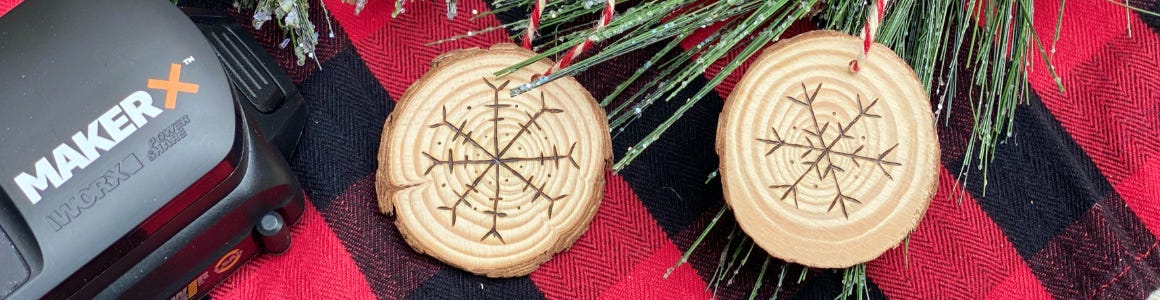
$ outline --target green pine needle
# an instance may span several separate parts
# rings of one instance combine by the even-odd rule
[[[781,292],[786,273],[787,272],[788,264],[783,264],[778,278],[778,283],[776,287],[774,292],[770,298],[770,300],[776,300],[778,295]]]
[[[727,210],[726,206],[722,208],[711,221],[708,225],[706,229],[702,232],[689,248],[689,250],[684,253],[678,262],[667,270],[663,277],[668,278],[676,269],[678,267],[686,262],[693,252],[699,245],[715,225],[721,218]]]
[[[866,268],[865,264],[859,264],[852,267],[841,270],[843,271],[842,289],[840,293],[835,299],[849,299],[850,296],[854,296],[854,300],[870,299],[868,281],[866,274]]]
[[[748,298],[750,300],[752,300],[756,298],[758,291],[761,286],[769,264],[771,258],[766,257],[763,263],[757,279],[755,284]]]

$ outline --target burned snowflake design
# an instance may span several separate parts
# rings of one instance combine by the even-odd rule
[[[484,170],[460,190],[453,190],[457,198],[451,206],[440,206],[436,209],[446,211],[450,214],[452,227],[456,224],[462,206],[475,210],[468,198],[473,193],[481,193],[478,188],[485,176],[493,176],[495,187],[493,195],[485,195],[492,205],[481,212],[491,218],[491,229],[481,237],[480,242],[493,236],[502,243],[506,243],[497,228],[498,219],[509,215],[499,210],[500,201],[519,199],[506,199],[501,195],[500,180],[503,173],[523,183],[523,191],[532,190],[531,203],[541,199],[548,201],[548,218],[552,216],[554,204],[569,195],[552,195],[545,191],[547,183],[535,184],[535,176],[528,176],[513,168],[513,164],[531,162],[543,165],[550,164],[558,169],[561,162],[566,162],[576,168],[581,168],[572,155],[577,143],[573,142],[567,152],[562,153],[553,145],[551,154],[541,152],[539,156],[523,156],[509,155],[509,150],[523,137],[532,135],[534,130],[543,131],[537,121],[547,115],[563,113],[565,110],[547,107],[542,91],[539,96],[540,108],[533,113],[524,111],[528,118],[521,123],[511,139],[502,145],[499,139],[500,123],[510,120],[500,117],[500,109],[518,109],[509,104],[501,104],[500,93],[511,81],[505,81],[497,86],[484,77],[483,82],[493,90],[493,102],[484,106],[491,112],[491,117],[486,121],[494,123],[490,141],[481,142],[472,137],[473,132],[464,130],[468,121],[462,121],[457,125],[449,120],[446,105],[442,111],[442,121],[428,126],[434,129],[444,128],[453,132],[451,144],[459,141],[473,149],[483,153],[484,159],[473,159],[468,156],[457,159],[452,149],[447,149],[446,157],[440,158],[427,152],[421,153],[432,163],[423,174],[428,175],[435,169],[442,166],[450,173],[454,173],[457,166],[484,165]]]
[[[784,190],[781,200],[793,195],[794,206],[798,208],[798,191],[803,179],[813,171],[819,181],[832,178],[835,188],[835,193],[826,212],[831,212],[836,206],[841,208],[843,216],[848,219],[847,202],[862,204],[861,200],[843,192],[837,173],[844,173],[852,164],[854,168],[862,167],[864,162],[877,167],[888,179],[894,180],[886,166],[900,166],[901,164],[886,158],[898,145],[897,143],[876,155],[862,155],[865,145],[858,145],[853,151],[845,152],[835,149],[836,144],[855,139],[847,133],[865,118],[882,118],[871,111],[879,100],[877,98],[864,106],[859,93],[856,97],[859,113],[845,124],[836,123],[836,134],[826,134],[833,131],[830,121],[820,125],[814,105],[817,100],[817,96],[822,87],[820,82],[811,94],[803,82],[801,99],[788,95],[786,99],[808,111],[812,122],[801,130],[805,133],[804,141],[796,143],[782,139],[774,127],[771,138],[757,140],[772,147],[765,153],[766,157],[782,149],[797,149],[803,151],[799,158],[809,167],[799,175],[795,181],[789,184],[782,183],[770,185],[771,189]],[[834,162],[849,161],[851,165],[840,166]]]

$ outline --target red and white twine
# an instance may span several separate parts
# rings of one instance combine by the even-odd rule
[[[566,53],[547,71],[542,76],[546,76],[568,66],[577,56],[594,44],[592,39],[587,39]],[[546,0],[537,0],[530,17],[529,22],[523,43],[524,48],[531,50],[531,42],[534,38],[536,30],[541,19]],[[615,12],[615,0],[606,0],[604,9],[595,27],[596,30],[606,27],[612,19]]]
[[[525,36],[523,40],[523,45],[522,45],[525,49],[532,50],[532,42],[535,36],[536,30],[540,21],[544,8],[546,4],[546,0],[536,0],[536,2],[532,12],[531,13]]]
[[[574,58],[580,55],[585,50],[593,44],[593,39],[586,39],[584,42],[578,45],[559,59],[554,66],[544,73],[545,76],[568,66]],[[606,0],[605,6],[601,16],[596,25],[594,30],[598,30],[605,27],[612,20],[615,10],[615,0]]]
[[[888,0],[874,0],[874,6],[872,11],[868,14],[867,19],[861,32],[861,36],[863,39],[863,52],[854,60],[850,61],[850,68],[852,72],[859,72],[859,61],[868,55],[879,27]]]

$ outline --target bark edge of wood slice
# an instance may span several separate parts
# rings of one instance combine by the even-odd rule
[[[819,30],[805,33],[778,43],[765,50],[751,65],[728,98],[720,115],[716,144],[725,199],[731,207],[740,226],[758,245],[771,254],[788,261],[819,268],[841,268],[872,260],[897,245],[918,225],[936,191],[939,168],[939,148],[928,96],[911,68],[886,46],[875,43],[867,56],[860,61],[860,70],[854,73],[848,64],[862,52],[862,39],[839,32]]]
[[[611,143],[605,113],[584,87],[571,77],[561,78],[516,97],[510,97],[509,89],[527,82],[550,67],[551,61],[542,60],[499,79],[491,73],[536,55],[513,44],[500,44],[487,49],[474,48],[449,51],[432,61],[430,70],[408,88],[386,120],[379,149],[376,188],[378,207],[384,214],[396,216],[395,225],[412,248],[462,270],[490,277],[511,277],[529,274],[555,254],[568,248],[586,231],[602,199],[605,173],[611,161]]]

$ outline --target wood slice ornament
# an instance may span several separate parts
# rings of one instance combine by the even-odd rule
[[[605,171],[611,159],[609,130],[604,112],[586,90],[571,77],[562,78],[515,97],[510,96],[509,89],[525,83],[551,66],[549,60],[540,61],[504,77],[496,78],[494,72],[536,55],[509,43],[486,49],[455,50],[442,55],[432,63],[432,68],[407,90],[386,122],[381,142],[376,183],[379,207],[385,214],[397,214],[395,223],[405,239],[415,250],[467,271],[491,277],[525,276],[555,254],[569,247],[587,228],[602,198]]]
[[[936,190],[939,154],[932,113],[927,94],[911,68],[887,47],[874,43],[856,71],[850,69],[851,61],[862,55],[862,39],[833,31],[812,31],[775,44],[754,61],[728,98],[720,117],[716,149],[721,158],[720,171],[726,199],[742,228],[761,247],[771,254],[785,260],[819,268],[840,268],[871,260],[899,243],[918,224]]]

